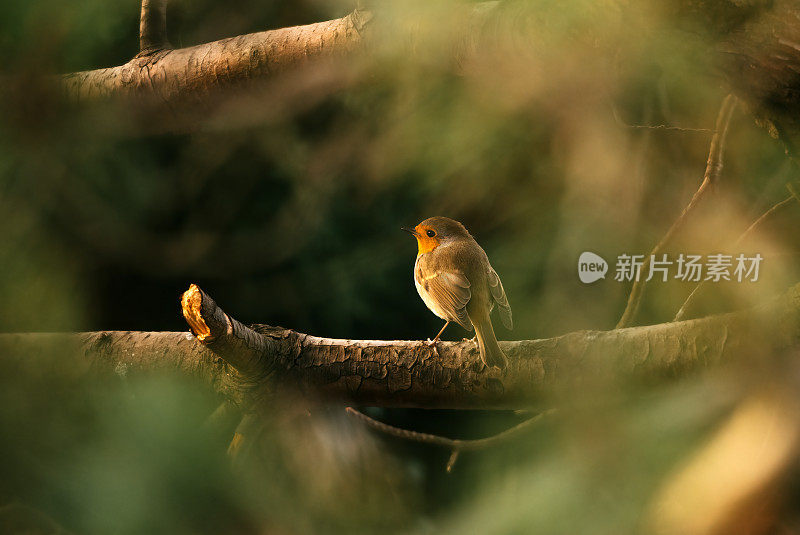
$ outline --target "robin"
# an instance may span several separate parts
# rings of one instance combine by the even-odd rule
[[[500,278],[490,264],[485,252],[460,222],[446,217],[432,217],[421,222],[415,228],[402,228],[416,237],[418,245],[418,252],[414,269],[415,286],[426,306],[446,323],[430,344],[434,345],[451,322],[456,322],[470,332],[475,327],[477,344],[483,363],[487,366],[505,367],[507,360],[497,342],[489,314],[496,304],[504,326],[509,329],[513,328],[512,313]]]

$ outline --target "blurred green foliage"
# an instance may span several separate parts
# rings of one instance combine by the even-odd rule
[[[13,2],[0,19],[0,48],[4,77],[31,77],[24,91],[8,91],[0,115],[0,331],[186,330],[177,305],[180,292],[196,281],[239,321],[278,324],[325,337],[421,340],[436,333],[440,321],[427,311],[411,283],[415,245],[399,228],[438,214],[463,221],[487,252],[504,283],[515,316],[515,331],[497,330],[501,339],[544,338],[579,329],[611,329],[622,312],[629,287],[608,278],[588,287],[574,273],[579,253],[592,250],[612,262],[619,253],[644,254],[658,241],[701,182],[709,133],[631,128],[648,123],[711,129],[724,91],[709,53],[709,35],[679,27],[651,3],[612,9],[604,2],[535,2],[511,4],[488,43],[459,63],[453,60],[460,2],[382,2],[375,6],[379,33],[352,87],[325,96],[315,105],[258,126],[176,135],[132,137],[122,109],[99,115],[71,108],[39,84],[38,75],[121,64],[137,52],[138,6],[135,1]],[[567,418],[497,450],[464,455],[453,474],[443,473],[448,452],[376,437],[344,419],[339,408],[308,406],[311,417],[280,405],[263,428],[265,448],[252,465],[233,471],[225,455],[232,428],[213,432],[201,424],[219,402],[178,378],[85,377],[63,362],[49,371],[5,366],[0,377],[0,499],[28,504],[76,533],[315,532],[405,530],[489,533],[634,533],[663,478],[704,440],[739,397],[773,377],[721,372],[671,385],[598,384],[586,391],[560,392],[549,401],[574,408]],[[724,251],[758,214],[786,196],[784,186],[797,175],[777,143],[740,111],[732,124],[722,185],[671,252],[702,253]],[[170,2],[169,40],[182,47],[238,34],[340,17],[353,6],[314,1],[276,3]],[[794,229],[798,213],[788,213],[745,246],[766,256],[761,283],[713,287],[699,309],[704,313],[757,304],[796,281]],[[514,414],[374,410],[375,415],[406,427],[458,436],[483,436],[519,421]],[[640,323],[670,321],[691,285],[653,283],[645,296]],[[518,55],[513,30],[535,28]],[[407,27],[414,27],[416,44],[408,44]],[[466,335],[451,326],[450,340]]]

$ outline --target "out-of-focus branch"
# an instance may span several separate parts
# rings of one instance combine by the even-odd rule
[[[643,532],[688,535],[719,535],[733,533],[758,533],[779,532],[772,523],[775,519],[770,517],[772,506],[779,501],[786,471],[796,461],[800,438],[799,413],[795,393],[780,390],[756,394],[745,400],[704,446],[683,466],[678,467],[657,495],[651,507]]]
[[[139,35],[140,49],[139,56],[146,55],[156,51],[171,47],[167,38],[166,14],[167,4],[167,0],[142,0],[140,19],[140,30]]]
[[[315,60],[352,53],[362,46],[362,33],[370,18],[369,14],[357,10],[344,17],[329,21],[244,35],[180,49],[166,49],[165,0],[144,0],[142,5],[141,36],[142,53],[126,63],[113,67],[67,74],[62,77],[61,84],[68,99],[76,103],[98,103],[122,99],[132,105],[140,115],[159,118],[156,124],[149,127],[154,131],[183,131],[195,128],[199,120],[218,107],[225,97],[234,94],[245,99],[263,82],[282,72],[304,66]],[[294,91],[302,94],[304,84],[323,84],[331,90],[341,84],[326,78],[326,71],[323,67],[311,81],[300,78],[293,80]],[[339,68],[339,77],[344,75]]]
[[[353,53],[362,49],[365,39],[363,32],[372,14],[358,9],[347,16],[330,21],[245,35],[158,54],[141,54],[123,65],[65,75],[62,80],[65,93],[76,101],[92,101],[135,97],[139,105],[152,106],[160,124],[154,130],[184,131],[195,128],[222,99],[273,77],[275,73],[305,64],[314,57],[347,56],[347,64],[351,66]],[[791,2],[669,2],[668,11],[709,27],[717,42],[710,48],[729,84],[758,120],[790,147],[800,135],[800,103],[796,68],[800,61],[798,8]],[[457,63],[476,49],[484,49],[499,37],[518,48],[505,53],[530,53],[526,48],[536,39],[543,21],[526,2],[486,2],[475,6],[472,16],[454,18],[462,33],[449,43]],[[144,0],[142,5],[141,52],[166,49],[165,0]],[[325,86],[341,87],[341,81],[323,81]],[[512,22],[508,24],[497,24],[501,19]],[[626,2],[621,2],[618,7],[624,11]],[[341,67],[333,69],[341,74]]]
[[[39,374],[64,373],[64,362],[70,363],[68,369],[88,373],[103,372],[125,378],[143,374],[174,373],[197,380],[215,390],[225,398],[239,404],[242,399],[241,381],[228,364],[187,332],[149,332],[103,331],[84,333],[0,333],[0,363],[6,371],[25,366]]]
[[[796,201],[800,202],[800,198],[797,198],[793,192],[790,196],[774,205],[753,222],[737,239],[733,246],[733,248],[745,241],[753,232],[779,212],[786,207]],[[687,316],[703,287],[705,287],[705,281],[700,281],[692,290],[676,314],[673,321],[683,321]]]
[[[733,95],[728,95],[724,100],[718,115],[714,132],[710,145],[706,168],[701,184],[688,204],[660,241],[646,257],[634,282],[623,314],[616,326],[617,329],[631,326],[634,321],[639,308],[646,284],[646,279],[652,258],[663,251],[673,238],[685,225],[691,215],[704,197],[718,181],[721,173],[725,142],[731,117],[737,102]]]

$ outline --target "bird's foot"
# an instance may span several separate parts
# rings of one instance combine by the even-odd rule
[[[425,345],[431,349],[433,354],[434,354],[438,357],[439,356],[438,351],[437,345],[439,341],[438,339],[427,339],[424,343]]]

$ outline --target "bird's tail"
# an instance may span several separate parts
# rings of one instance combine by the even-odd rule
[[[487,367],[496,366],[502,369],[507,365],[507,358],[499,346],[488,313],[478,321],[473,321],[476,332],[476,336],[481,359]]]

